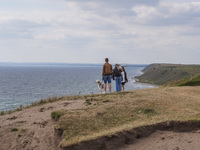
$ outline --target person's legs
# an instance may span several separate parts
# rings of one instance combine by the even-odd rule
[[[125,82],[122,82],[121,85],[122,91],[126,90],[125,89]]]
[[[122,91],[124,91],[124,84],[122,82],[121,88],[122,86]]]
[[[119,84],[118,82],[119,87],[119,91],[122,91],[121,84],[121,77],[119,77]]]
[[[108,76],[108,81],[109,87],[109,91],[111,94],[111,76],[112,75]]]
[[[106,93],[107,85],[106,87],[107,81],[107,76],[105,76],[103,77],[104,83],[104,90]]]
[[[115,80],[116,92],[118,92],[118,84],[117,77],[115,77]]]
[[[121,77],[115,77],[116,86],[116,90],[117,92],[121,91]]]
[[[104,83],[104,90],[106,93],[106,87],[107,89],[106,83]]]
[[[111,90],[112,86],[111,88],[111,83],[109,83],[109,91],[111,94]]]

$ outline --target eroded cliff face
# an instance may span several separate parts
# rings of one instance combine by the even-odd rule
[[[124,145],[133,144],[136,140],[140,139],[140,140],[149,136],[153,133],[159,130],[160,131],[164,131],[183,132],[195,132],[199,134],[200,125],[199,121],[171,121],[167,122],[164,122],[151,125],[143,126],[132,129],[127,131],[123,131],[115,134],[115,135],[101,137],[97,139],[83,142],[65,147],[59,147],[60,150],[108,150],[123,150]]]

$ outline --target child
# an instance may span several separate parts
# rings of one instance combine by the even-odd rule
[[[128,81],[127,76],[127,74],[124,67],[122,65],[121,71],[122,69],[121,75],[122,73],[122,82],[121,83],[122,91],[124,91],[124,87],[125,83],[129,82]]]

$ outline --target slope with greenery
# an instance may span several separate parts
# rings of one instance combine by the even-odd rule
[[[200,73],[200,65],[189,65],[171,64],[152,64],[148,66],[142,71],[145,73],[140,76],[135,77],[141,82],[145,82],[154,84],[161,85],[165,84],[169,82],[176,81],[186,78],[191,78],[196,75]]]
[[[177,80],[164,84],[164,86],[200,86],[200,74],[198,74],[192,77],[187,77],[183,79],[179,80]]]

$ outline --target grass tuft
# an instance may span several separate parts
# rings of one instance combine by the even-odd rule
[[[65,111],[63,110],[58,110],[60,111],[55,111],[51,112],[51,118],[55,120],[59,120],[60,117],[64,115]]]
[[[149,117],[159,114],[153,109],[151,108],[140,108],[139,111],[144,114],[148,116]]]
[[[11,131],[14,132],[18,131],[18,128],[12,128]]]
[[[5,115],[5,111],[1,111],[0,114],[1,115]]]
[[[27,131],[27,129],[21,129],[21,133],[23,133]]]
[[[18,133],[18,137],[21,137],[23,135],[19,134]]]

